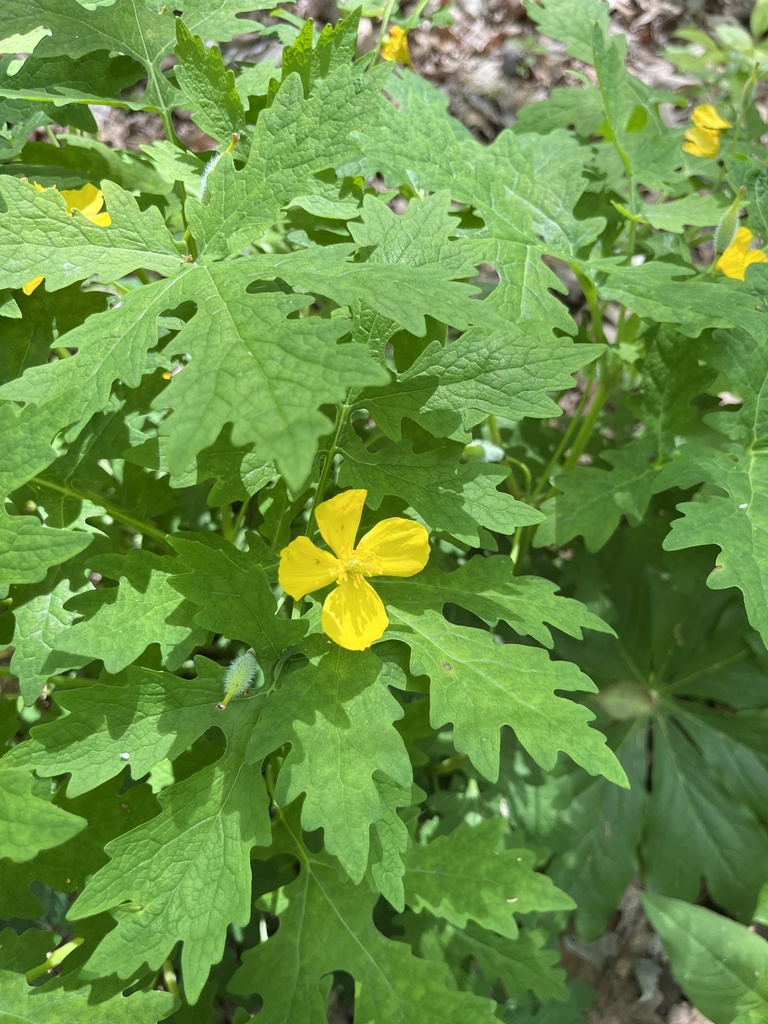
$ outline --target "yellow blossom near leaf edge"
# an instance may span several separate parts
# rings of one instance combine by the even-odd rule
[[[388,36],[382,47],[381,54],[384,60],[393,60],[401,64],[407,65],[411,65],[407,36],[403,29],[396,25],[391,25]]]
[[[284,589],[295,601],[334,582],[337,586],[324,600],[321,620],[323,631],[338,645],[349,650],[364,650],[382,636],[389,622],[383,602],[366,578],[377,576],[409,577],[421,571],[427,563],[430,552],[427,530],[423,525],[397,516],[380,521],[354,545],[368,490],[351,488],[322,503],[316,508],[316,520],[319,532],[333,553],[319,548],[306,536],[297,538],[281,550],[278,579]]]
[[[111,218],[108,212],[101,212],[104,204],[103,192],[91,184],[87,184],[78,189],[70,190],[63,190],[59,193],[65,201],[67,214],[73,217],[73,211],[77,210],[91,222],[100,226],[110,226]],[[26,295],[30,295],[45,278],[41,275],[26,283],[21,290]],[[44,187],[34,181],[33,186],[39,191],[47,191]],[[55,184],[52,189],[57,190]]]
[[[721,131],[733,126],[719,116],[715,108],[708,103],[694,108],[691,118],[695,127],[686,131],[684,135],[685,143],[682,150],[691,155],[711,159],[715,158],[719,151],[720,142],[719,137]]]
[[[717,261],[716,266],[726,277],[744,281],[746,269],[751,264],[768,262],[768,257],[761,249],[750,249],[750,244],[754,237],[751,231],[745,227],[739,228],[733,241],[724,251]]]

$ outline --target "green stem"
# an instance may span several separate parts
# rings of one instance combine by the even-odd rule
[[[56,949],[49,955],[44,963],[33,968],[25,974],[27,983],[30,984],[38,978],[47,973],[51,972],[65,960],[67,956],[79,947],[85,940],[81,937],[77,937]]]
[[[593,362],[589,368],[589,374],[585,382],[584,390],[574,414],[559,443],[546,466],[538,478],[536,485],[529,499],[529,504],[534,504],[545,487],[549,485],[550,477],[562,454],[569,446],[574,433],[578,429],[583,411],[589,398],[595,371]]]
[[[315,518],[315,511],[318,505],[322,502],[334,460],[338,450],[338,443],[349,413],[354,406],[352,400],[352,392],[350,389],[344,403],[338,404],[337,411],[336,424],[334,434],[330,445],[324,454],[324,459],[313,503],[310,511],[305,535],[309,537],[314,532]]]
[[[372,68],[379,58],[392,13],[396,0],[389,0],[382,16],[382,21],[377,42],[368,65],[368,71]]]
[[[563,465],[563,472],[567,472],[573,469],[587,444],[601,412],[613,388],[614,382],[613,376],[608,374],[604,369],[599,385],[587,414],[582,421],[579,431],[569,453]]]
[[[108,502],[99,496],[93,496],[72,487],[56,483],[48,479],[36,476],[29,482],[39,485],[77,500],[84,500],[89,501],[104,508],[105,512],[113,518],[136,530],[136,532],[150,536],[163,543],[167,543],[167,534],[146,521],[133,516],[125,510]]]

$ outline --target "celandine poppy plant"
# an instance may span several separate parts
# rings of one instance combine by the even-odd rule
[[[319,532],[334,554],[317,547],[307,536],[297,538],[281,551],[278,577],[281,587],[296,600],[335,582],[336,587],[325,600],[322,612],[322,629],[333,641],[348,650],[364,650],[382,636],[389,622],[383,602],[366,578],[377,576],[409,577],[422,570],[429,559],[428,533],[423,525],[403,518],[389,518],[378,523],[354,546],[367,493],[366,489],[353,489],[341,493],[317,506],[316,519]]]

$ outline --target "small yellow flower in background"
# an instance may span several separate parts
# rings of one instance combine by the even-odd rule
[[[334,582],[338,585],[325,600],[322,612],[322,630],[338,645],[349,650],[364,650],[382,636],[389,622],[383,602],[366,578],[376,576],[410,577],[424,569],[429,557],[428,533],[423,525],[403,518],[389,518],[378,523],[354,546],[368,490],[351,488],[322,503],[316,508],[316,520],[319,532],[334,554],[317,547],[307,536],[297,538],[281,551],[278,575],[279,583],[290,596],[297,600]]]
[[[403,29],[396,25],[391,25],[388,36],[382,47],[381,52],[382,57],[386,60],[394,60],[401,64],[407,65],[411,64],[407,38],[407,33]]]
[[[754,236],[748,228],[742,226],[737,232],[733,242],[724,251],[716,263],[716,267],[727,277],[744,281],[746,268],[753,263],[763,263],[768,262],[768,257],[761,249],[750,249],[750,244]]]
[[[720,117],[712,105],[707,104],[695,107],[692,113],[692,120],[695,126],[684,133],[684,137],[687,141],[683,146],[683,151],[692,155],[711,159],[717,156],[720,144],[719,140],[720,132],[733,126]]]
[[[87,184],[78,189],[72,190],[62,190],[60,194],[65,200],[67,213],[72,217],[74,209],[78,211],[91,222],[100,226],[107,226],[111,224],[111,216],[106,212],[100,212],[104,204],[103,192],[91,184]],[[22,290],[25,295],[30,295],[44,279],[42,275],[35,278],[23,286]],[[46,191],[44,187],[35,182],[34,187],[40,191]]]

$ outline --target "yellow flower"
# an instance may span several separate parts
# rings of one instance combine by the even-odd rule
[[[695,107],[692,113],[692,120],[695,126],[684,133],[684,138],[687,140],[683,147],[683,151],[695,156],[710,158],[716,157],[719,151],[719,136],[721,131],[733,126],[720,117],[712,105],[707,104]]]
[[[753,235],[747,227],[740,227],[737,232],[734,241],[724,251],[718,260],[716,266],[726,277],[744,281],[746,268],[753,263],[763,263],[768,262],[768,258],[762,250],[749,248]]]
[[[74,209],[78,211],[91,222],[100,226],[108,226],[111,222],[111,216],[106,212],[100,212],[104,204],[103,193],[93,185],[87,184],[79,189],[71,190],[62,190],[60,194],[65,200],[67,213],[72,217]],[[29,295],[37,288],[44,278],[40,276],[35,278],[23,286],[22,290],[25,295]],[[44,187],[35,182],[34,187],[40,191],[46,191]]]
[[[307,536],[297,538],[281,551],[278,577],[280,584],[289,595],[297,600],[334,582],[336,587],[325,600],[322,612],[322,629],[335,643],[349,650],[364,650],[383,635],[389,621],[381,598],[367,581],[367,577],[382,576],[408,577],[422,571],[430,555],[427,530],[422,525],[403,518],[389,518],[378,523],[354,546],[367,493],[366,489],[350,489],[322,503],[316,508],[316,520],[319,532],[334,554],[317,547]]]
[[[391,25],[388,36],[382,47],[381,51],[382,57],[386,60],[394,60],[401,64],[407,65],[411,65],[407,37],[407,33],[403,29],[396,25]]]

